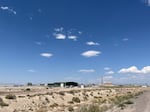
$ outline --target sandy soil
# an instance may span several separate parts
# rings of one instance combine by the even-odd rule
[[[145,92],[136,98],[135,99],[131,99],[131,101],[135,102],[134,103],[130,105],[126,105],[128,106],[126,107],[123,109],[122,109],[115,107],[107,112],[150,112],[150,90],[148,87],[146,91],[147,92]]]
[[[118,95],[123,95],[129,93],[129,92],[134,93],[138,91],[141,91],[141,88],[102,88],[96,87],[98,88],[87,88],[83,89],[79,88],[52,88],[42,87],[38,86],[40,87],[0,87],[0,97],[3,101],[5,103],[9,105],[7,106],[0,106],[0,112],[69,112],[68,107],[73,107],[73,109],[77,109],[79,107],[84,104],[90,104],[96,100],[103,99],[103,100],[107,100],[112,97],[114,97]],[[6,96],[10,94],[14,95],[17,97],[14,99],[7,99]],[[71,99],[73,99],[73,97],[78,97],[80,100],[80,102],[75,102]],[[146,101],[143,102],[147,102],[149,91],[148,93],[142,97],[146,100]],[[149,112],[147,111],[132,111],[135,112]],[[122,111],[125,112],[133,112],[131,111]],[[141,104],[137,102],[137,106]],[[27,88],[31,89],[28,92]],[[148,106],[143,107],[146,108],[148,108]],[[0,105],[2,105],[1,102]],[[118,111],[113,111],[116,112]]]

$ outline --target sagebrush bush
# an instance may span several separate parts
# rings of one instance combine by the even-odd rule
[[[77,111],[78,112],[101,112],[100,109],[100,107],[99,106],[95,104],[90,104],[92,105],[84,105],[80,107]]]
[[[64,96],[65,96],[65,92],[62,91],[57,94]]]
[[[16,99],[16,96],[12,94],[9,94],[4,97],[7,99]]]
[[[69,106],[68,109],[69,112],[73,112],[74,110],[72,106]]]
[[[73,96],[72,101],[76,103],[80,103],[80,99],[78,97],[74,97]]]
[[[2,98],[0,98],[0,105],[1,107],[6,106],[10,106],[4,102]]]

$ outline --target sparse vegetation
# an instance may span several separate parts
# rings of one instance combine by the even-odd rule
[[[0,98],[0,105],[1,107],[6,106],[10,106],[4,102],[2,98]]]
[[[68,101],[69,104],[74,104],[74,102],[72,101]]]
[[[52,108],[58,107],[58,105],[59,104],[55,103],[49,106]]]
[[[5,98],[8,99],[13,99],[11,100],[16,99],[16,96],[12,94],[8,94],[8,96],[7,94]]]
[[[72,101],[76,103],[80,103],[80,99],[78,97],[74,97],[73,96]]]
[[[77,112],[104,112],[108,110],[109,108],[109,107],[105,105],[101,106],[98,104],[91,104],[87,105],[82,105],[78,110],[77,108]]]
[[[133,101],[127,100],[129,101],[125,101],[124,104],[133,104]]]
[[[74,110],[72,106],[69,106],[68,109],[69,112],[73,112]]]
[[[26,88],[26,91],[31,91],[31,89],[30,88]]]
[[[65,92],[62,91],[57,94],[64,96],[65,96]]]

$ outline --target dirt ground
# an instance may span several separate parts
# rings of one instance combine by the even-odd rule
[[[123,109],[115,108],[112,109],[108,112],[150,112],[150,90],[148,87],[148,90],[139,96],[135,99],[132,99],[132,100],[134,103],[130,105],[129,105]]]

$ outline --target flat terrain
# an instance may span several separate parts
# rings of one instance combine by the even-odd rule
[[[125,110],[121,111],[122,112],[150,112],[150,90],[146,91],[148,92],[145,92],[136,99],[134,100],[134,104],[126,108]]]
[[[115,107],[114,103],[118,104],[124,100],[125,100],[133,96],[142,91],[143,91],[143,88],[135,87],[114,88],[114,87],[109,88],[107,87],[95,87],[80,89],[82,88],[50,88],[43,86],[34,86],[28,87],[30,86],[25,86],[23,87],[0,87],[0,112],[84,112],[82,111],[78,111],[82,106],[87,107],[89,107],[84,105],[91,105],[95,104],[104,110],[100,112],[107,112],[105,111],[109,109],[111,109],[114,105]],[[148,112],[149,108],[148,106],[150,103],[150,99],[149,97],[150,91],[146,92],[137,99],[136,98],[136,103],[120,111],[120,110],[115,109],[115,111],[109,111],[112,112]],[[93,111],[95,112],[99,112],[100,111]],[[129,111],[129,110],[133,110],[134,111]]]

